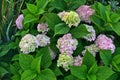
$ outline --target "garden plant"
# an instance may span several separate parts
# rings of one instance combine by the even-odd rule
[[[0,58],[0,80],[120,80],[120,7],[119,0],[0,0]]]

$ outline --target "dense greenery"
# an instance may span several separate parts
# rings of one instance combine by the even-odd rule
[[[0,54],[0,80],[119,80],[120,78],[120,41],[119,43],[120,37],[120,10],[119,5],[120,7],[119,0],[114,0],[0,0]],[[64,68],[60,67],[57,66],[57,61],[59,58],[60,51],[59,51],[58,47],[56,47],[58,39],[69,32],[72,36],[72,37],[79,41],[76,50],[74,50],[74,54],[71,55],[74,57],[80,55],[83,57],[82,60],[82,64],[79,66],[73,66],[75,65],[70,66],[68,71],[64,70]],[[24,54],[20,49],[19,45],[22,37],[23,38],[26,34],[29,34],[36,35],[40,33],[37,30],[37,25],[40,23],[45,23],[48,25],[49,29],[48,33],[45,34],[50,37],[50,44],[44,47],[38,47],[35,51],[28,54]],[[112,39],[114,43],[115,47],[115,49],[114,54],[112,51],[108,50],[101,50],[97,52],[96,56],[93,56],[89,50],[86,50],[85,54],[83,56],[82,52],[85,48],[84,47],[94,43],[95,42],[89,42],[82,38],[89,33],[86,28],[84,24],[92,25],[94,28],[96,32],[96,37],[100,34],[104,34],[113,39]],[[65,11],[76,11],[76,9],[83,5],[87,5],[91,6],[92,9],[94,9],[95,13],[90,17],[91,23],[86,23],[82,20],[77,27],[71,27],[71,28],[63,21],[61,19],[57,14],[60,12]],[[24,14],[24,19],[22,23],[23,27],[21,30],[17,28],[15,22],[17,18],[20,14]],[[50,48],[54,52],[56,56],[55,59],[51,59]]]

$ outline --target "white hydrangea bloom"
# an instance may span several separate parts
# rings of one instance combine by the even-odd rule
[[[86,28],[89,33],[85,36],[83,38],[87,40],[87,41],[91,41],[90,42],[95,40],[96,38],[96,34],[94,29],[93,26],[88,25],[84,24]]]
[[[92,44],[88,46],[85,46],[85,50],[82,51],[83,56],[86,52],[87,49],[95,58],[97,51],[98,53],[100,49],[94,44]]]
[[[23,53],[27,54],[31,52],[34,52],[37,47],[38,49],[38,43],[36,37],[30,34],[26,34],[21,40],[19,44],[20,49]]]

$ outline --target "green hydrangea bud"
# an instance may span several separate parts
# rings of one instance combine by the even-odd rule
[[[57,61],[57,65],[58,67],[62,67],[66,70],[64,71],[68,71],[70,66],[72,66],[74,61],[72,55],[62,54],[61,55],[60,53],[59,58]]]
[[[62,20],[63,21],[67,24],[68,24],[69,27],[74,26],[76,26],[77,27],[80,22],[80,19],[77,13],[73,11],[69,11],[71,12],[62,12],[57,15],[59,16]],[[63,16],[60,16],[58,15],[62,15]]]

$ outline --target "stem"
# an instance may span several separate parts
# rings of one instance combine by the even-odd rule
[[[12,20],[11,20],[7,28],[6,34],[7,40],[8,41],[10,41],[9,32],[12,22]]]

